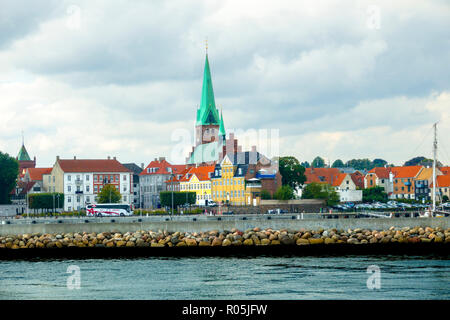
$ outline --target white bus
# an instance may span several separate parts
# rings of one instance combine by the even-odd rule
[[[133,215],[133,211],[129,204],[111,204],[105,203],[103,204],[90,204],[86,206],[86,215],[89,216],[106,217],[129,216]]]

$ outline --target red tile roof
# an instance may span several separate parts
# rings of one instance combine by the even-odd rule
[[[340,173],[339,169],[335,168],[306,168],[305,171],[305,175],[307,179],[305,183],[308,184],[314,182],[324,183],[328,183],[331,184],[331,181],[336,180],[338,176]]]
[[[59,165],[64,172],[132,172],[120,163],[114,159],[77,159],[65,160],[61,159],[56,161],[60,164]]]
[[[214,172],[215,166],[202,166],[198,167],[191,167],[186,173],[180,180],[182,182],[188,182],[190,178],[194,175],[201,181],[205,181],[210,180],[210,173]]]
[[[353,172],[355,173],[350,174],[350,176],[352,180],[358,188],[363,189],[364,189],[364,176],[361,172],[357,171]]]
[[[391,169],[394,174],[394,178],[413,178],[418,174],[420,170],[423,166],[404,166],[402,167],[392,167]]]
[[[164,159],[160,161],[158,160],[151,161],[147,167],[140,173],[141,177],[143,175],[147,175],[164,174],[169,175],[172,173],[178,174],[182,172],[186,169],[186,165],[173,165],[168,162]],[[156,168],[158,169],[154,172],[152,170],[148,171],[148,169]],[[171,170],[168,169],[171,168]]]
[[[343,173],[339,173],[341,174],[338,174],[336,179],[333,179],[332,184],[332,186],[336,187],[340,186],[343,181],[347,176],[347,174]]]
[[[389,177],[389,173],[390,173],[392,168],[390,167],[376,167],[367,172],[369,173],[373,173],[377,175],[376,176],[380,179],[388,179]]]
[[[42,181],[43,179],[42,175],[45,174],[50,174],[52,170],[52,168],[27,168],[28,174],[30,178],[31,181]]]
[[[436,180],[437,186],[438,188],[445,187],[450,187],[450,175],[438,175],[440,176],[436,176]],[[430,187],[433,187],[433,183],[431,183]]]
[[[448,166],[444,167],[439,167],[439,170],[445,175],[450,175],[450,167]]]

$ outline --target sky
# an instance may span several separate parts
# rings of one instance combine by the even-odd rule
[[[381,158],[398,165],[418,155],[432,157],[432,124],[438,121],[439,161],[450,165],[450,1],[440,1],[293,1],[236,0],[106,1],[0,0],[0,150],[16,157],[22,143],[22,132],[30,157],[36,156],[38,167],[53,167],[56,157],[100,159],[115,156],[122,163],[148,164],[153,158],[164,157],[175,163],[182,163],[192,148],[197,108],[200,103],[206,40],[216,103],[222,110],[227,133],[234,132],[245,150],[255,145],[270,156],[295,156],[301,161],[311,161],[318,155],[331,162],[337,159]]]

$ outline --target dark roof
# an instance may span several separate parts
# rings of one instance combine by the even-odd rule
[[[236,169],[235,174],[234,172],[234,177],[244,177],[246,174],[248,170],[248,164],[239,164]],[[241,171],[241,173],[238,172]]]
[[[133,172],[134,175],[138,175],[144,170],[141,167],[134,163],[124,163],[126,164],[121,164],[128,169]]]

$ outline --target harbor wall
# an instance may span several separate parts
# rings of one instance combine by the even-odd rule
[[[307,229],[342,229],[344,230],[357,228],[375,230],[386,230],[392,227],[398,228],[411,227],[429,227],[434,228],[439,227],[443,229],[450,228],[450,217],[444,217],[440,218],[375,218],[353,219],[278,219],[220,220],[174,221],[159,221],[125,222],[115,223],[107,222],[71,223],[13,224],[4,224],[0,225],[0,236],[33,233],[60,233],[79,232],[96,233],[117,231],[122,233],[139,230],[166,230],[170,232],[200,232],[214,230],[223,231],[235,228],[239,230],[245,230],[255,228],[267,229],[270,228],[277,230],[282,229],[298,230],[302,228]]]

